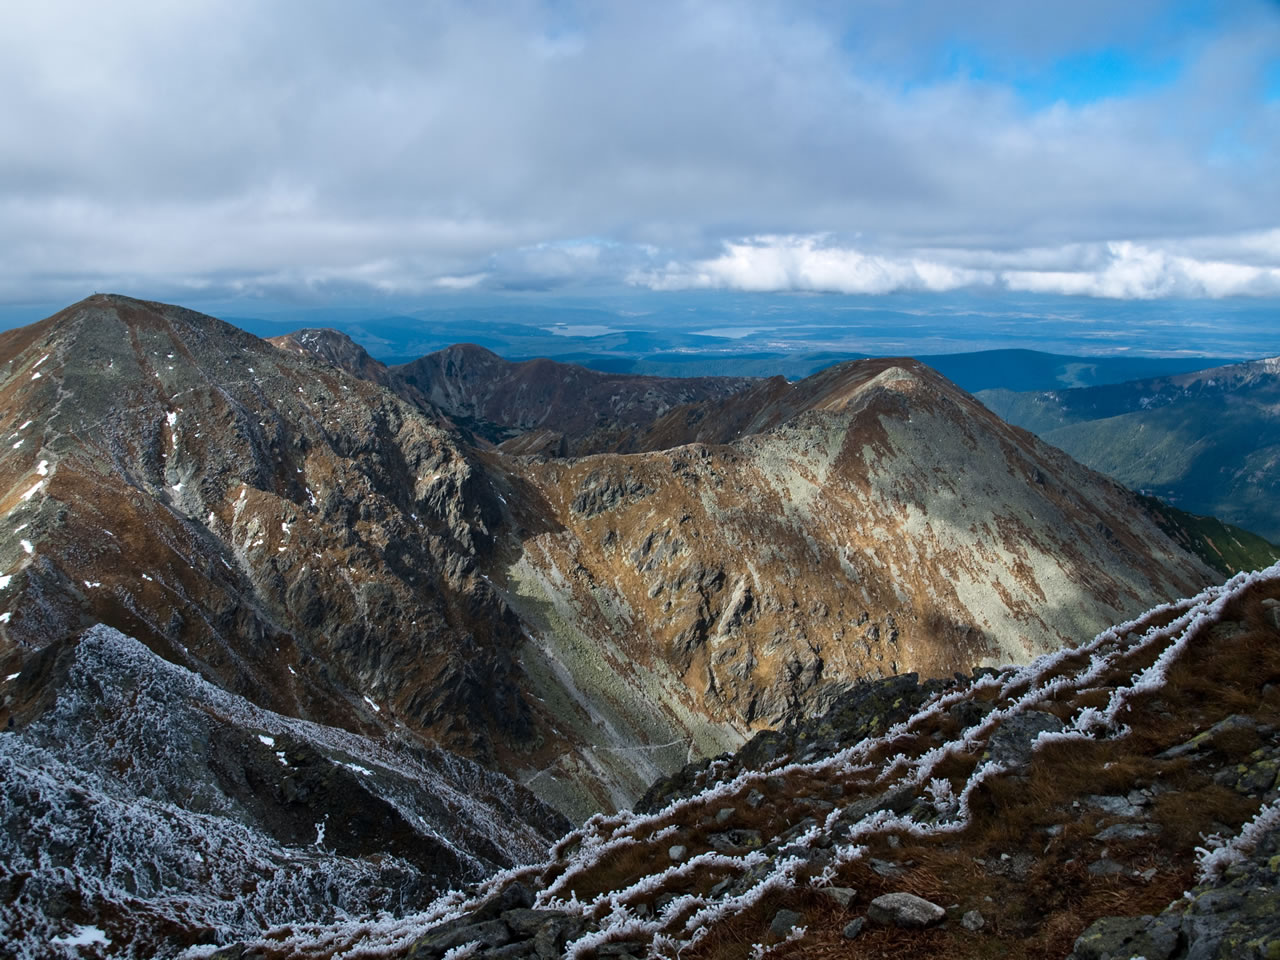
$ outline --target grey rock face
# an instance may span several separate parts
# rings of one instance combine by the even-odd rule
[[[1280,948],[1280,890],[1276,882],[1275,858],[1280,852],[1280,831],[1274,830],[1263,837],[1254,851],[1242,861],[1228,868],[1221,878],[1198,886],[1191,893],[1190,903],[1178,901],[1157,917],[1104,917],[1089,927],[1076,942],[1069,960],[1102,960],[1106,957],[1144,956],[1149,960],[1232,960],[1243,957],[1269,957]]]
[[[777,912],[770,925],[770,933],[777,937],[784,937],[794,928],[803,924],[804,916],[800,913],[787,909],[782,909]]]
[[[1032,710],[1008,718],[991,737],[987,747],[988,759],[1015,770],[1027,767],[1031,762],[1033,741],[1041,732],[1060,732],[1063,728],[1063,723],[1051,714]]]

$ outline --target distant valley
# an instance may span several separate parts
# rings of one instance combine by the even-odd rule
[[[1280,445],[1280,361],[1269,359],[1117,384],[1024,393],[984,390],[979,398],[1002,418],[1032,431],[1074,457],[1133,488],[1144,490],[1192,513],[1211,515],[1261,535],[1274,543],[1280,541],[1280,512],[1277,507]]]

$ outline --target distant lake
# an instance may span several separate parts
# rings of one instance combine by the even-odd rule
[[[756,333],[773,329],[769,327],[745,327],[731,326],[729,327],[718,327],[704,330],[692,331],[692,335],[715,337],[731,339],[741,339],[752,335]]]
[[[619,332],[617,329],[602,325],[586,324],[558,324],[554,326],[541,328],[557,336],[576,337],[596,337]]]

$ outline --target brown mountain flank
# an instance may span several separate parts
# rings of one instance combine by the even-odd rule
[[[339,335],[311,330],[267,343],[214,319],[174,307],[103,294],[0,339],[0,484],[8,520],[0,541],[0,650],[14,659],[98,621],[122,629],[161,655],[272,711],[411,743],[418,737],[493,763],[572,816],[631,804],[657,776],[740,744],[753,730],[820,709],[861,679],[911,671],[937,675],[983,663],[1021,661],[1214,580],[1214,574],[1164,535],[1130,493],[1000,420],[937,374],[907,359],[852,362],[804,380],[668,380],[608,375],[538,360],[514,365],[474,347],[454,348],[390,371]],[[572,457],[524,456],[529,450],[597,453]]]

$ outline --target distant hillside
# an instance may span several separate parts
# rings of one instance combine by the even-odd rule
[[[1231,361],[1211,358],[1105,357],[1068,356],[1023,349],[1005,349],[915,356],[918,360],[939,372],[968,392],[999,388],[1014,391],[1048,390],[1119,383],[1135,379],[1174,375],[1218,366]],[[617,357],[602,357],[584,353],[557,358],[599,369],[666,376],[785,376],[793,380],[809,376],[838,362],[864,358],[868,355],[827,351],[796,353],[765,352],[745,353],[687,351],[649,354],[628,364]]]
[[[1276,509],[1280,478],[1280,358],[1229,365],[1189,374],[1078,389],[1019,394],[998,390],[982,391],[980,400],[1004,419],[1031,431],[1090,466],[1130,486],[1196,514],[1210,515],[1253,531],[1274,542],[1280,539],[1280,510]]]

